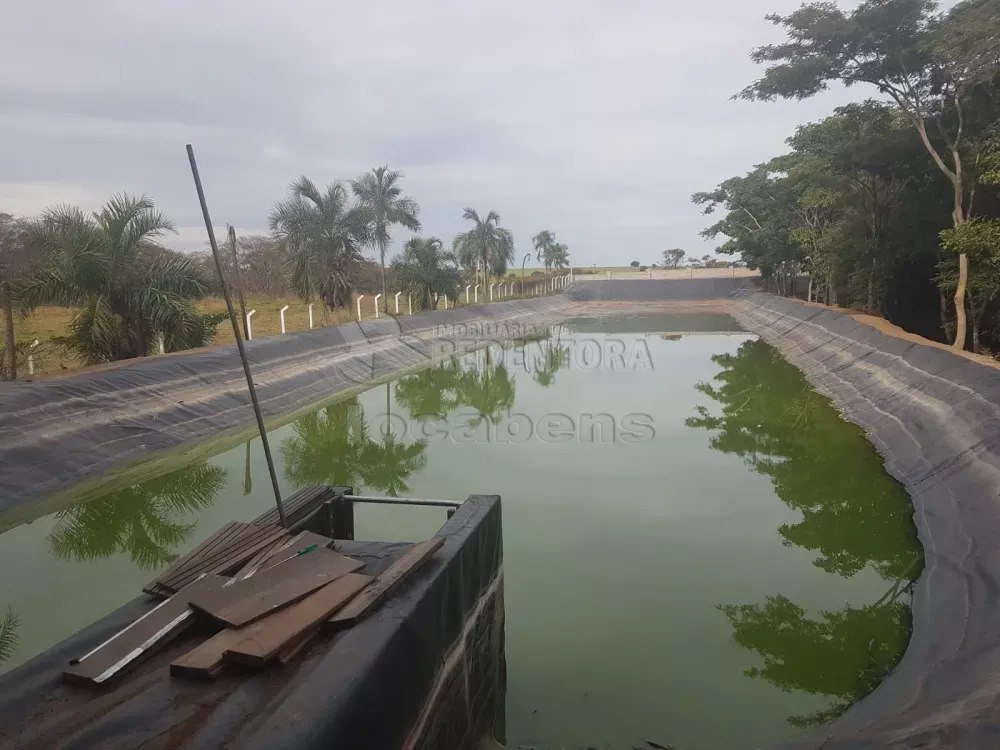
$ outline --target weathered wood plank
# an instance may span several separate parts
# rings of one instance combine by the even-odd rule
[[[310,531],[303,531],[263,550],[256,555],[234,576],[237,580],[241,580],[272,565],[277,561],[306,547],[311,546],[329,548],[333,540],[329,538]]]
[[[343,629],[351,627],[373,611],[409,576],[436,553],[443,543],[443,539],[432,539],[414,545],[395,563],[387,570],[376,578],[373,584],[362,592],[327,621],[330,626],[337,629]]]
[[[243,638],[237,630],[225,629],[203,642],[190,651],[174,660],[170,665],[170,675],[198,679],[215,679],[223,670],[225,666],[224,661],[227,648],[238,643]]]
[[[215,557],[200,570],[171,581],[166,584],[176,587],[182,587],[190,583],[192,576],[196,577],[202,573],[217,575],[225,575],[233,572],[243,565],[259,551],[278,539],[287,536],[287,531],[280,527],[252,527],[258,530],[240,539],[234,546]]]
[[[279,654],[284,648],[289,647],[296,653],[318,629],[321,623],[345,604],[374,580],[370,577],[353,573],[349,573],[322,587],[300,601],[265,618],[257,621],[235,632],[242,636],[238,642],[228,647],[225,658],[251,665],[261,665]]]
[[[192,624],[194,619],[189,603],[191,596],[221,591],[227,580],[223,578],[213,576],[200,579],[160,604],[119,632],[107,641],[83,656],[62,673],[67,681],[98,686],[109,683],[126,670],[155,651]]]
[[[194,608],[209,615],[230,627],[238,628],[267,615],[300,599],[333,580],[363,567],[363,563],[320,546],[307,554],[297,555],[293,546],[284,556],[276,555],[268,562],[271,566],[258,571],[250,578],[238,581],[220,591],[193,597],[191,603]]]
[[[177,588],[182,586],[184,582],[205,572],[243,543],[251,536],[255,536],[260,533],[259,527],[247,524],[233,523],[228,525],[228,530],[227,534],[216,539],[214,544],[195,557],[189,559],[187,563],[159,577],[158,582],[161,586]]]
[[[325,500],[334,497],[333,490],[327,486],[314,486],[301,489],[283,501],[286,519],[290,525],[296,523],[320,506]],[[279,516],[276,508],[272,508],[256,519],[254,523],[260,525],[274,524],[279,523]]]
[[[164,571],[142,590],[148,593],[157,594],[157,589],[163,589],[163,582],[196,564],[198,560],[224,541],[242,525],[237,522],[229,522],[188,553],[178,558]]]

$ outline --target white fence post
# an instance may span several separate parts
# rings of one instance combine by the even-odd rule
[[[28,371],[29,375],[34,375],[35,370],[34,363],[34,359],[33,354],[29,353],[32,351],[39,345],[39,340],[35,339],[32,343],[29,348],[28,363]]]
[[[399,313],[399,297],[401,293],[402,292],[397,292],[395,295],[395,314],[398,315]]]
[[[285,306],[279,310],[280,316],[280,321],[281,333],[284,334],[286,333],[286,327],[285,312],[289,309],[289,305],[285,305]]]
[[[165,352],[165,346],[164,337],[162,333],[158,333],[157,336],[157,341],[158,353],[162,356]]]
[[[375,296],[374,300],[375,306],[375,316],[377,320],[379,317],[379,300],[383,295],[380,293]]]
[[[466,304],[470,304],[470,293],[471,285],[467,285],[466,288]]]
[[[443,295],[444,303],[444,309],[447,310],[448,308],[448,300],[447,295]]]
[[[256,313],[256,309],[254,309],[246,313],[246,323],[247,341],[252,340],[252,326],[251,317]]]
[[[408,294],[408,314],[411,315],[413,314],[412,309],[412,294]]]
[[[489,285],[489,299],[491,302],[494,301],[494,288],[497,284],[493,283]]]
[[[362,318],[361,315],[361,301],[365,295],[360,295],[357,299],[357,312],[358,322],[360,323]]]
[[[308,304],[309,324],[309,330],[313,329],[313,303]]]
[[[474,295],[475,303],[478,304],[478,291],[481,285],[477,284],[474,289]]]

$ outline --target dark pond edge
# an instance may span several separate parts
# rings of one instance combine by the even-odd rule
[[[0,503],[0,518],[31,517],[32,512],[11,513],[30,504],[45,503],[49,513],[62,501],[50,501],[54,494],[69,491],[77,495],[77,483],[163,456],[172,449],[224,437],[255,423],[241,365],[234,345],[139,359],[111,369],[85,370],[67,377],[28,382],[0,383]],[[368,387],[399,372],[423,366],[490,341],[512,339],[563,319],[570,300],[560,295],[425,312],[398,318],[390,317],[249,341],[246,347],[264,417],[270,422],[341,394]]]
[[[926,564],[913,594],[913,636],[900,663],[878,688],[833,722],[774,746],[781,749],[919,747],[996,748],[1000,743],[1000,502],[1000,370],[942,349],[886,335],[846,314],[771,295],[745,291],[734,294],[731,313],[743,326],[777,348],[787,360],[800,369],[815,390],[829,397],[848,420],[861,427],[884,460],[887,471],[905,486],[913,501],[915,521]]]

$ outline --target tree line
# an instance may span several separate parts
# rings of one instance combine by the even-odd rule
[[[694,194],[693,201],[722,218],[701,233],[707,238],[726,237],[717,252],[740,255],[750,268],[759,269],[782,293],[791,293],[795,275],[809,275],[804,297],[885,316],[906,329],[953,344],[956,349],[994,350],[1000,343],[1000,75],[1000,5],[994,0],[967,0],[942,13],[933,0],[865,0],[848,12],[829,2],[806,3],[788,15],[767,16],[788,35],[784,42],[752,50],[751,59],[765,67],[764,74],[733,98],[762,101],[809,98],[835,84],[872,86],[882,97],[847,104],[822,121],[801,125],[787,141],[789,151],[719,184],[714,190]]]
[[[5,332],[0,369],[8,377],[16,376],[15,320],[46,304],[75,309],[62,343],[87,365],[149,355],[160,348],[171,351],[206,345],[212,340],[220,316],[200,314],[194,304],[199,299],[222,291],[210,252],[184,253],[165,248],[163,240],[177,229],[148,196],[113,195],[102,209],[91,214],[71,206],[55,206],[35,218],[21,219],[0,212],[0,307],[4,311]],[[402,192],[400,172],[381,166],[349,182],[336,181],[322,188],[304,175],[291,184],[287,198],[276,203],[269,216],[270,234],[238,237],[231,227],[220,254],[227,283],[245,292],[281,296],[292,292],[305,301],[319,300],[329,308],[350,308],[355,293],[381,291],[386,314],[390,289],[411,294],[418,309],[433,309],[443,295],[455,301],[466,278],[488,286],[492,278],[503,277],[515,264],[515,241],[496,211],[463,210],[469,229],[456,235],[448,248],[440,238],[414,234],[395,257],[386,259],[394,231],[401,228],[417,234],[422,229],[418,202]],[[547,229],[534,237],[535,251],[547,270],[568,265],[568,249]],[[367,260],[365,251],[374,252],[378,262]]]

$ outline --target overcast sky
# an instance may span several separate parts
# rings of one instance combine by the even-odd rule
[[[761,73],[747,58],[750,48],[782,37],[762,16],[794,9],[799,0],[622,0],[507,0],[496,2],[434,0],[234,2],[212,1],[4,0],[0,41],[0,210],[27,216],[60,201],[95,209],[113,192],[147,193],[176,220],[180,233],[165,243],[181,249],[201,249],[206,240],[183,146],[194,143],[215,226],[232,223],[245,233],[266,231],[268,210],[300,173],[321,184],[386,163],[404,173],[404,188],[420,203],[424,232],[450,240],[463,226],[461,208],[494,209],[515,235],[520,259],[538,230],[548,228],[569,245],[573,263],[607,265],[657,261],[664,248],[679,246],[699,256],[715,247],[697,235],[708,222],[689,197],[778,153],[797,124],[821,118],[845,101],[870,95],[869,91],[833,91],[805,102],[753,103],[730,101],[729,97]],[[398,229],[395,246],[409,234]]]

